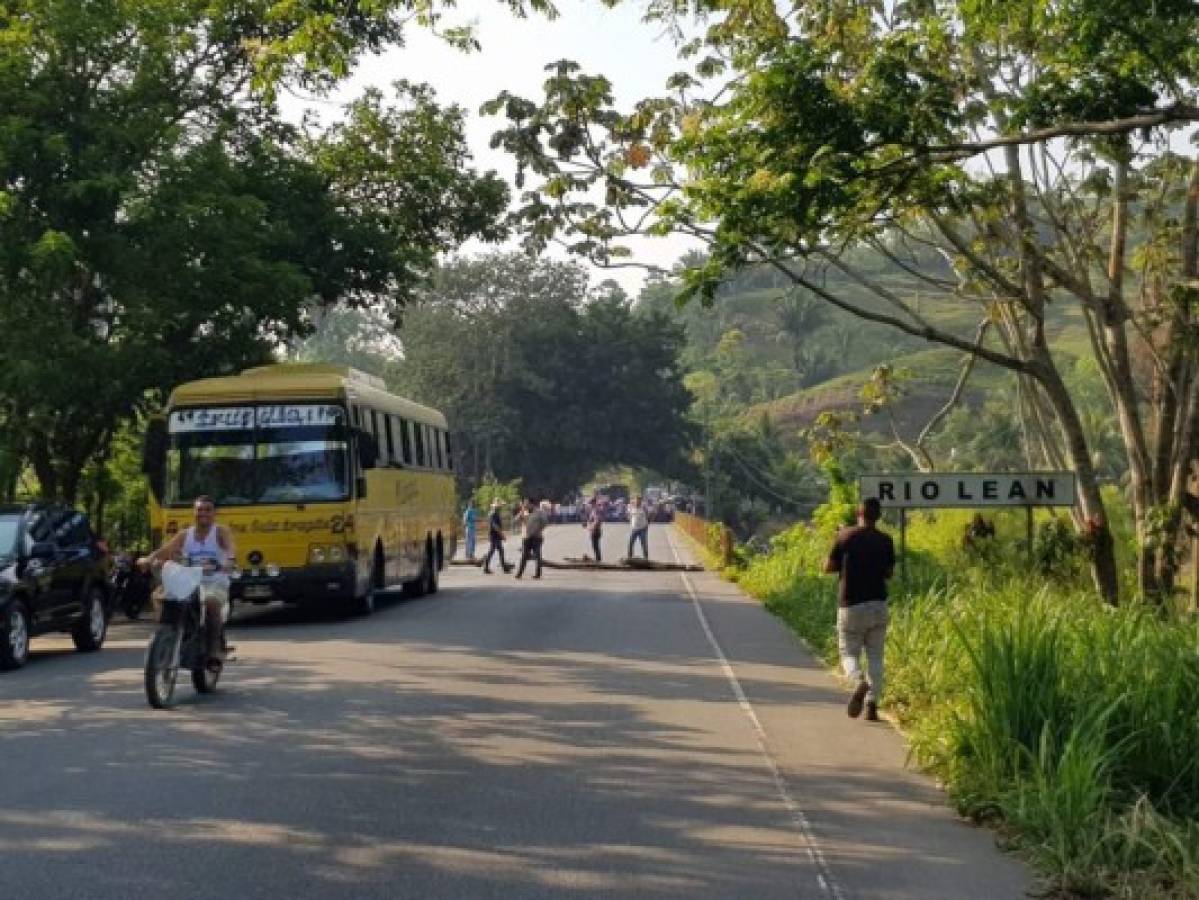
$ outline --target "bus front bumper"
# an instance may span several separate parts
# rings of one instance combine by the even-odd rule
[[[231,582],[230,596],[233,601],[256,603],[281,601],[293,603],[348,600],[354,598],[356,583],[356,567],[352,562],[333,564],[311,565],[300,568],[282,568],[277,575],[268,575],[263,572],[245,571]]]

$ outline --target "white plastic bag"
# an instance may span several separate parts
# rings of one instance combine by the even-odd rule
[[[187,601],[200,585],[203,579],[204,571],[203,567],[191,566],[184,566],[174,562],[168,562],[163,566],[161,578],[166,601]]]

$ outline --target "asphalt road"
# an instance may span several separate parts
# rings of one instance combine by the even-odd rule
[[[42,637],[26,669],[0,675],[0,897],[7,898],[502,898],[623,897],[734,898],[1015,898],[1029,886],[1023,868],[996,852],[991,835],[954,821],[933,787],[903,767],[903,744],[889,726],[848,721],[842,690],[760,606],[706,574],[550,571],[538,582],[455,567],[434,598],[388,602],[369,619],[321,619],[280,607],[242,611],[230,634],[239,650],[216,695],[199,698],[186,684],[178,709],[153,712],[143,695],[141,665],[151,625],[115,623],[100,654],[76,654],[66,638]],[[546,556],[580,555],[586,543],[581,527],[552,528]],[[668,560],[684,540],[655,525],[650,552]],[[619,555],[625,530],[608,526],[607,554]]]

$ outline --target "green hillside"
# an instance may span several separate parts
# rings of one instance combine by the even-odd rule
[[[903,372],[903,397],[892,407],[901,435],[914,436],[950,396],[964,358],[962,353],[847,314],[819,299],[799,296],[769,272],[755,271],[736,281],[708,309],[694,303],[680,310],[673,303],[675,286],[665,281],[650,285],[642,295],[641,306],[669,313],[685,325],[688,341],[685,364],[693,371],[709,371],[717,377],[723,411],[749,422],[767,415],[789,443],[824,411],[861,410],[860,392],[876,367],[885,364]],[[913,292],[910,277],[880,264],[868,274],[875,283],[910,303],[932,325],[971,339],[983,314],[979,306],[944,294]],[[1050,304],[1047,325],[1054,348],[1064,355],[1076,358],[1090,356],[1089,340],[1079,310],[1070,305]],[[1012,393],[1011,375],[981,360],[976,364],[963,398],[965,405],[976,409],[989,399],[1000,402]],[[829,286],[866,309],[886,311],[886,302],[857,284],[829,276]],[[928,259],[927,266],[945,266],[939,259]],[[878,431],[889,432],[889,425],[879,421]],[[993,329],[988,343],[998,343]],[[867,418],[863,430],[873,430]]]

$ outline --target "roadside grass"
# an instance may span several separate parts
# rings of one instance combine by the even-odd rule
[[[915,760],[941,780],[960,813],[998,828],[1006,844],[1024,854],[1043,876],[1047,893],[1058,897],[1199,898],[1199,621],[1170,619],[1135,603],[1116,609],[1105,607],[1077,577],[1059,578],[1033,571],[1022,547],[1023,520],[996,521],[998,537],[980,548],[963,549],[960,537],[969,515],[943,515],[916,520],[910,527],[907,587],[893,598],[887,650],[888,686],[886,703],[905,729]],[[819,574],[833,532],[800,524],[774,539],[770,552],[750,559],[733,577],[785,621],[830,665],[837,665],[835,579]]]

